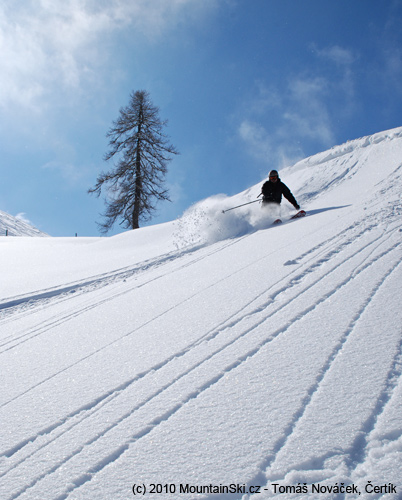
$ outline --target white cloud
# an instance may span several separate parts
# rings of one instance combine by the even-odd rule
[[[317,55],[321,57],[329,60],[341,66],[349,66],[355,62],[356,58],[355,54],[350,50],[336,45],[322,49],[318,49],[315,45],[312,45],[313,49],[316,51]]]
[[[291,132],[301,138],[309,138],[317,141],[324,146],[328,146],[334,143],[334,135],[332,129],[330,117],[326,103],[326,99],[328,95],[328,84],[326,80],[322,78],[298,78],[290,83],[289,88],[289,99],[288,108],[283,114],[284,119],[291,125]]]
[[[271,132],[259,123],[245,119],[239,126],[238,133],[241,139],[247,148],[248,152],[254,159],[259,161],[266,166],[270,164],[270,168],[279,168],[290,165],[301,159],[303,156],[298,145],[287,138],[283,137],[279,130]]]
[[[90,166],[78,166],[68,162],[56,161],[52,161],[45,164],[41,167],[42,169],[56,172],[61,175],[63,180],[70,185],[76,185],[90,177],[92,173]]]
[[[347,116],[355,110],[355,81],[353,71],[354,63],[359,59],[359,55],[353,51],[337,45],[319,49],[312,43],[311,48],[315,56],[330,65],[314,66],[314,70],[297,75],[290,75],[283,86],[268,86],[262,81],[256,82],[255,94],[245,105],[238,133],[256,160],[269,156],[274,158],[278,167],[287,162],[299,159],[305,155],[303,148],[308,144],[316,149],[329,147],[335,143],[336,139],[334,128],[335,121],[340,115]],[[398,53],[390,64],[398,73]]]
[[[25,213],[21,212],[16,215],[15,218],[21,221],[30,225],[33,225],[33,223],[27,218]]]
[[[263,160],[270,156],[272,152],[271,138],[267,130],[260,124],[246,119],[240,125],[239,130],[239,134],[241,138],[252,152],[254,157]]]
[[[323,78],[298,77],[288,82],[284,89],[268,88],[259,81],[257,95],[250,100],[247,104],[238,129],[238,134],[250,154],[257,160],[278,168],[291,164],[305,156],[302,145],[307,142],[316,144],[316,147],[328,147],[334,143],[335,139],[330,116],[326,102],[329,91],[329,85],[327,80]]]
[[[336,71],[333,71],[333,81],[335,82],[334,87],[337,86],[344,93],[344,97],[348,100],[348,105],[353,106],[353,99],[355,95],[355,81],[353,75],[353,65],[357,62],[360,57],[358,53],[349,49],[336,45],[319,49],[312,43],[312,48],[316,55],[322,60],[327,61],[335,65]]]
[[[104,52],[108,50],[107,39],[114,33],[130,28],[130,36],[136,36],[151,42],[160,38],[179,24],[196,22],[217,5],[217,0],[151,0],[27,0],[0,6],[0,87],[0,109],[17,103],[25,107],[38,108],[39,99],[56,87],[77,90],[85,79],[94,78],[97,67],[105,57]]]
[[[386,87],[391,87],[393,91],[399,94],[401,93],[401,86],[400,84],[402,76],[402,50],[398,47],[393,46],[384,48],[382,56],[383,58],[383,67],[381,73],[380,71],[381,78],[385,84]]]

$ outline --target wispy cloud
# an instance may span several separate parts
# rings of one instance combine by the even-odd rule
[[[314,44],[310,46],[315,50],[316,54],[322,58],[330,60],[335,63],[341,66],[347,66],[351,65],[355,61],[356,57],[354,53],[350,50],[340,46],[336,45],[331,46],[320,49]]]
[[[380,51],[380,61],[376,73],[377,78],[380,80],[382,86],[389,91],[390,105],[392,108],[392,101],[396,92],[399,96],[402,92],[401,86],[402,70],[401,32],[400,28],[402,20],[402,0],[393,0],[390,5],[388,14],[388,18],[378,44]],[[376,81],[375,85],[379,85]]]
[[[352,67],[358,55],[347,49],[336,45],[319,49],[312,44],[311,48],[317,60],[328,63],[329,75],[320,65],[297,75],[289,75],[285,83],[281,88],[277,85],[267,85],[262,81],[257,82],[254,94],[244,107],[238,131],[239,135],[250,153],[256,159],[272,163],[279,168],[296,161],[306,155],[306,149],[309,151],[329,147],[336,141],[335,124],[339,114],[351,112],[354,106],[352,101],[355,93],[355,85]]]
[[[401,87],[400,83],[402,78],[402,51],[399,47],[391,46],[383,48],[383,69],[381,73],[383,80],[388,82],[388,86],[392,86],[394,90],[400,94],[401,92]]]
[[[27,218],[25,213],[21,212],[16,215],[15,218],[21,221],[30,225],[33,225],[33,223]]]
[[[104,60],[108,48],[107,37],[128,27],[132,35],[152,42],[160,38],[178,25],[194,22],[217,5],[217,0],[151,0],[51,0],[27,0],[23,2],[12,2],[0,5],[0,75],[0,108],[17,104],[34,109],[42,97],[56,85],[64,89],[78,89],[86,79],[93,77],[98,65]]]
[[[334,134],[328,109],[326,103],[328,88],[327,81],[322,78],[309,78],[301,76],[288,82],[286,87],[280,90],[276,88],[270,89],[259,83],[259,89],[258,94],[247,107],[246,117],[241,120],[238,131],[240,137],[253,157],[262,162],[267,162],[279,168],[292,163],[303,157],[304,153],[302,144],[308,141],[324,147],[332,145],[334,140]]]
[[[338,89],[342,91],[344,97],[348,102],[348,106],[350,106],[355,95],[355,80],[353,76],[353,66],[359,59],[359,54],[349,49],[336,45],[326,47],[319,49],[314,43],[310,46],[318,58],[322,61],[334,64],[337,71],[333,73],[333,89]]]
[[[41,167],[44,170],[53,171],[58,173],[67,185],[76,185],[85,181],[92,175],[91,166],[76,165],[69,162],[56,161],[52,161],[45,164]]]
[[[241,138],[246,144],[255,157],[263,160],[272,153],[272,147],[271,138],[267,130],[260,124],[250,120],[246,119],[239,125],[239,134]]]
[[[277,131],[273,133],[269,131],[266,127],[255,121],[246,119],[239,125],[238,133],[243,143],[252,157],[263,164],[268,165],[273,168],[279,168],[293,163],[302,157],[299,147],[281,136],[282,134]]]
[[[323,78],[298,78],[289,83],[288,90],[287,108],[283,113],[283,117],[286,122],[285,128],[289,127],[292,134],[299,138],[308,138],[316,141],[324,146],[328,146],[333,142],[334,138],[331,122],[326,101],[328,94],[328,82]]]

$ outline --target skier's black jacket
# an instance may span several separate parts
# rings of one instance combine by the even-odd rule
[[[299,207],[296,200],[288,187],[278,178],[277,182],[266,181],[263,185],[261,191],[263,195],[263,202],[268,203],[276,203],[280,204],[282,199],[282,194],[297,210]]]

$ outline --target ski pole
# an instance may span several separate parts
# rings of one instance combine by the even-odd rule
[[[250,204],[260,201],[261,200],[255,200],[253,201],[239,205],[225,210],[222,210],[222,213],[224,213],[231,210],[244,206]]]

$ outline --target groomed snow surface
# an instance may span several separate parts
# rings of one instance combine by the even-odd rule
[[[0,376],[0,500],[127,500],[131,498],[162,499],[388,499],[402,498],[402,248],[402,127],[335,147],[281,171],[281,176],[308,214],[305,218],[272,226],[273,215],[256,203],[222,214],[223,209],[257,199],[262,182],[235,197],[215,196],[193,206],[179,220],[107,238],[70,238],[0,237]],[[286,222],[295,210],[284,200],[281,215]]]

